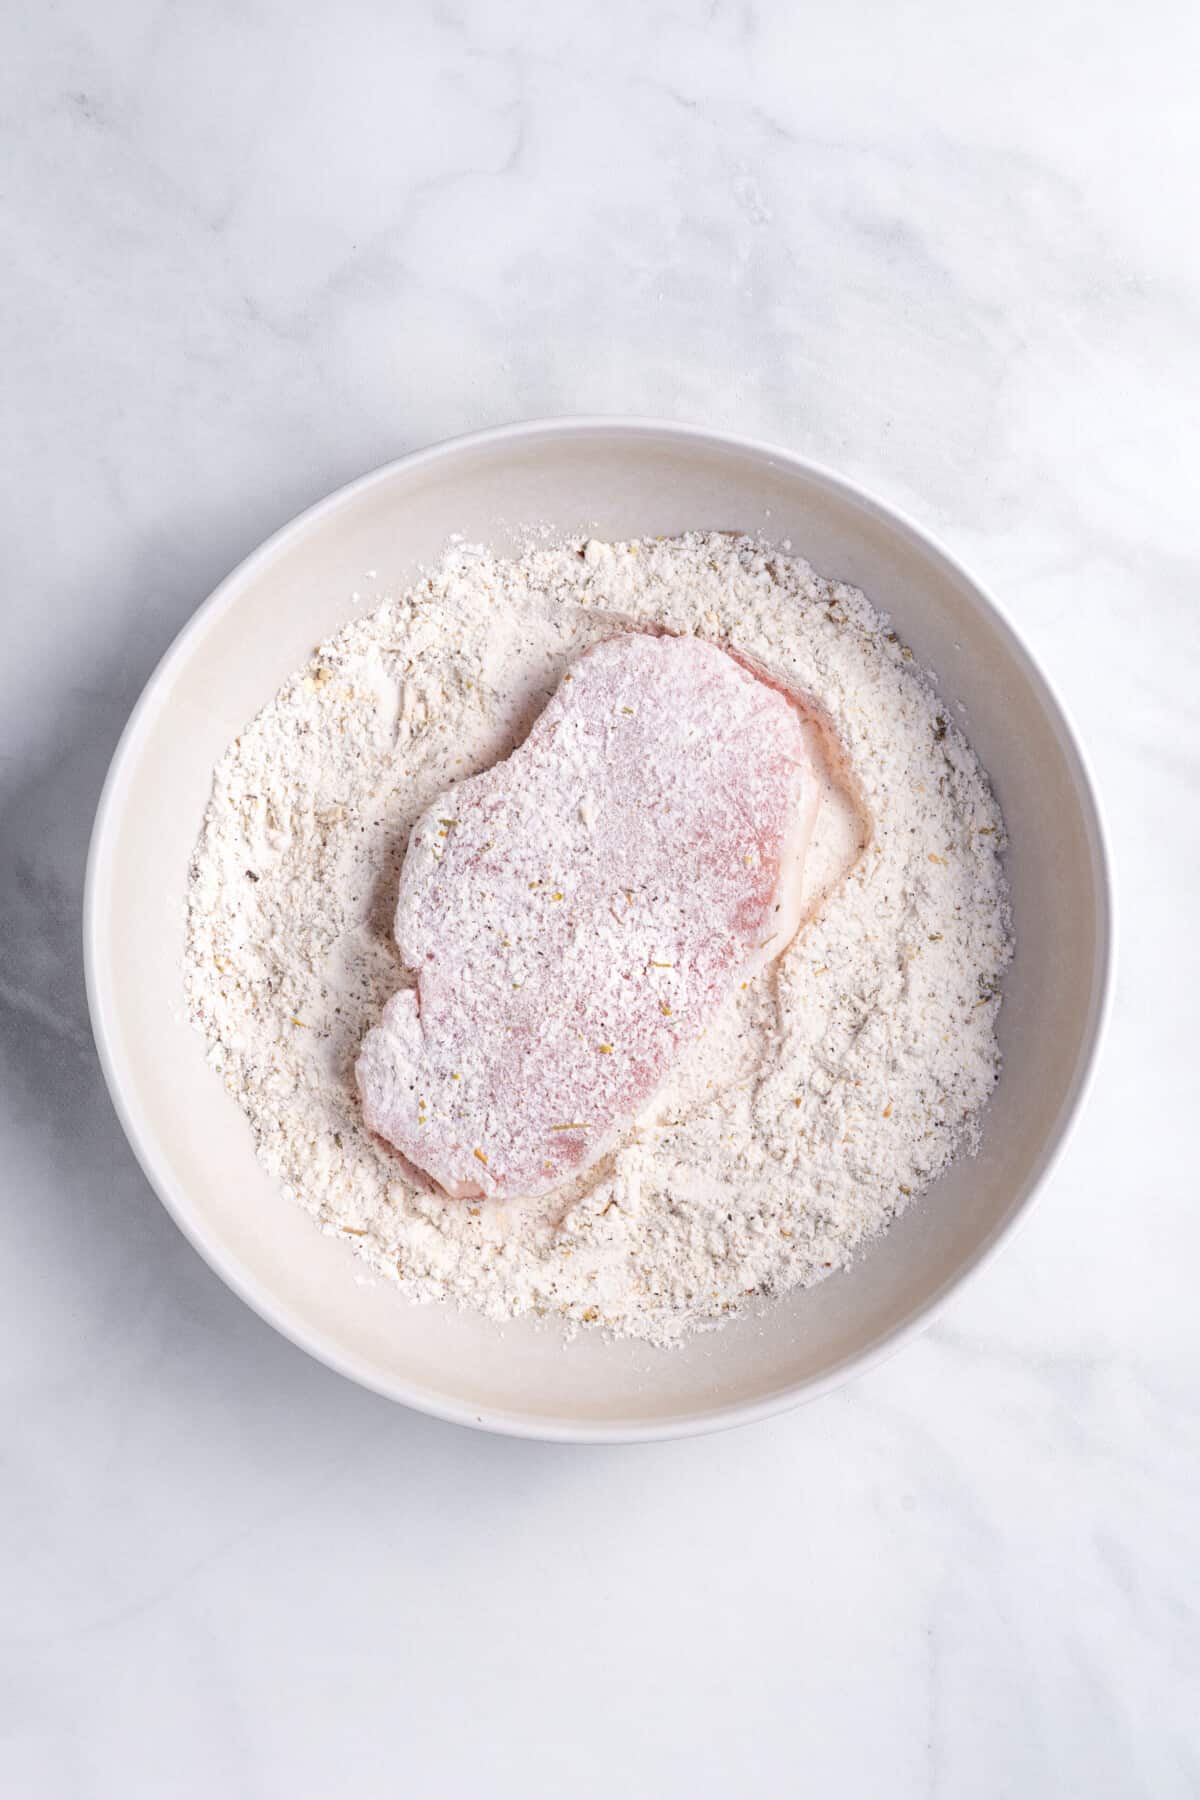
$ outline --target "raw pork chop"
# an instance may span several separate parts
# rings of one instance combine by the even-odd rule
[[[506,761],[444,793],[413,828],[401,876],[394,936],[418,986],[397,992],[364,1042],[356,1070],[366,1123],[455,1197],[537,1195],[598,1160],[643,1107],[685,1048],[697,1038],[736,979],[781,950],[797,926],[799,874],[820,794],[797,706],[725,652],[695,638],[630,634],[600,643],[576,662],[522,744]]]

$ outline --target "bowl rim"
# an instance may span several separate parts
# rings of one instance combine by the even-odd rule
[[[607,1444],[678,1439],[746,1425],[818,1398],[880,1365],[931,1326],[954,1295],[990,1262],[1024,1222],[1057,1168],[1091,1090],[1112,1010],[1117,934],[1111,843],[1089,757],[1068,707],[1022,633],[999,601],[941,540],[898,507],[827,466],[769,441],[701,425],[623,414],[585,414],[526,419],[451,437],[400,456],[346,483],[288,520],[236,565],[183,624],[146,681],[117,742],[100,795],[88,849],[83,894],[82,927],[86,995],[98,1060],[118,1119],[148,1183],[185,1237],[223,1282],[275,1330],[324,1365],[373,1392],[434,1418],[512,1437],[553,1442]],[[796,1380],[761,1398],[653,1422],[589,1422],[458,1403],[397,1378],[384,1378],[326,1334],[308,1325],[255,1278],[194,1213],[183,1184],[158,1162],[134,1089],[117,1056],[109,995],[110,978],[100,944],[103,867],[131,768],[159,693],[209,620],[234,600],[239,589],[293,540],[351,501],[402,472],[453,461],[460,454],[543,436],[583,436],[600,431],[669,436],[772,459],[871,509],[947,565],[970,589],[973,597],[1007,631],[1045,686],[1078,767],[1096,867],[1098,952],[1092,1026],[1055,1139],[1026,1195],[977,1247],[906,1320],[819,1376]]]

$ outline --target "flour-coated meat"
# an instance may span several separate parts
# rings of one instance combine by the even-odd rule
[[[602,642],[577,660],[521,745],[505,761],[445,792],[413,828],[401,876],[394,936],[417,985],[398,991],[364,1041],[356,1070],[366,1123],[453,1196],[529,1197],[553,1188],[612,1148],[735,984],[782,948],[795,928],[800,869],[820,791],[797,705],[724,651],[699,639],[633,633]]]

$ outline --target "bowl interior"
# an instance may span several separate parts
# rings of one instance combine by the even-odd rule
[[[275,1324],[334,1366],[396,1397],[457,1419],[535,1433],[596,1437],[658,1435],[752,1414],[827,1385],[919,1323],[1019,1214],[1057,1146],[1085,1078],[1102,1010],[1109,926],[1102,845],[1088,784],[1059,708],[1025,650],[967,576],[914,529],[834,478],[778,453],[703,433],[602,421],[523,427],[443,447],[373,475],[304,516],[244,564],[191,623],[156,675],[122,743],[98,821],[89,882],[88,951],[93,1014],[113,1094],[144,1168],[183,1227],[220,1273]],[[1018,947],[1000,1020],[1006,1068],[988,1113],[982,1154],[954,1169],[849,1272],[666,1353],[584,1334],[565,1348],[557,1331],[518,1321],[503,1328],[450,1308],[413,1306],[388,1285],[363,1285],[364,1268],[343,1243],[322,1236],[256,1165],[245,1120],[205,1063],[204,1045],[183,1016],[181,969],[186,874],[217,758],[295,666],[355,610],[351,592],[401,587],[457,532],[507,548],[530,523],[612,537],[731,527],[789,540],[822,573],[860,584],[939,677],[944,696],[966,704],[966,728],[994,782],[1007,819]]]

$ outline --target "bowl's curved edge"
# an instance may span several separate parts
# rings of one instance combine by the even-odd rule
[[[505,1435],[556,1442],[608,1444],[681,1438],[746,1425],[816,1399],[886,1361],[933,1324],[951,1298],[1010,1241],[1063,1156],[1090,1091],[1110,1016],[1115,982],[1116,903],[1110,842],[1089,760],[1069,711],[1004,608],[943,543],[904,512],[821,464],[762,440],[677,422],[618,415],[584,415],[522,421],[452,438],[401,457],[355,479],[285,523],[228,575],[182,627],[151,674],[120,736],[101,790],[87,856],[82,909],[84,970],[88,1006],[99,1062],[118,1120],[148,1182],[185,1237],[227,1286],[279,1333],[328,1367],[372,1391],[435,1418]],[[331,1340],[302,1326],[199,1225],[154,1156],[128,1099],[116,1060],[99,941],[105,858],[119,805],[123,776],[170,673],[208,621],[283,547],[354,497],[404,471],[432,465],[462,453],[546,434],[581,435],[602,430],[674,436],[759,455],[797,470],[876,512],[953,570],[1011,639],[1057,715],[1086,803],[1086,823],[1099,909],[1088,1035],[1060,1113],[1052,1144],[1035,1175],[968,1262],[953,1272],[911,1318],[816,1378],[788,1385],[758,1399],[648,1423],[634,1421],[597,1424],[471,1407],[442,1393],[397,1381],[386,1381]]]

